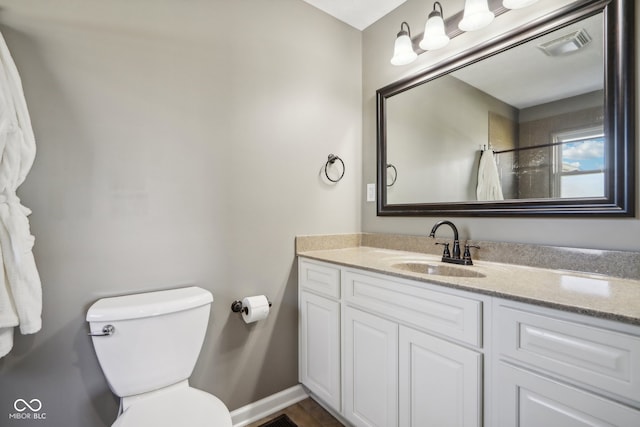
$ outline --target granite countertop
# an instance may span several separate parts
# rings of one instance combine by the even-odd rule
[[[462,266],[442,263],[438,255],[364,246],[352,246],[336,249],[297,250],[297,255],[312,259],[418,281],[525,302],[640,326],[640,280],[621,278],[606,275],[526,266],[486,261],[474,261],[474,266]],[[449,266],[467,271],[471,274],[478,273],[486,277],[472,277],[446,276],[411,272],[396,265],[407,262],[424,263]]]

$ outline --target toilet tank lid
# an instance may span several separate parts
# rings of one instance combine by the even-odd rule
[[[190,287],[120,296],[104,298],[97,301],[88,309],[86,320],[90,322],[98,322],[134,319],[157,316],[170,313],[177,312],[213,303],[213,296],[209,291],[195,286]]]

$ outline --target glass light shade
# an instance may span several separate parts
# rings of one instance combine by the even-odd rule
[[[424,50],[434,50],[439,49],[445,46],[449,43],[450,39],[445,32],[445,25],[442,17],[438,14],[431,14],[425,25],[424,35],[423,39],[418,45]]]
[[[398,36],[395,42],[394,48],[394,52],[393,56],[390,61],[392,65],[405,65],[410,63],[414,61],[417,57],[417,53],[413,49],[412,42],[407,32],[401,31]]]
[[[459,23],[459,29],[463,31],[471,31],[478,30],[487,26],[494,20],[494,14],[489,9],[487,0],[465,0],[465,4],[463,18]]]
[[[531,5],[537,2],[539,0],[503,0],[503,5],[505,8],[512,9],[517,9],[526,7]]]

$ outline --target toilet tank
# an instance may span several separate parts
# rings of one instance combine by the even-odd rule
[[[99,299],[89,308],[86,319],[90,323],[91,334],[100,334],[105,326],[112,325],[114,329],[112,334],[107,336],[92,336],[94,347],[101,367],[111,389],[116,395],[123,397],[147,392],[180,382],[190,377],[201,349],[207,327],[211,304],[213,300],[212,293],[197,286],[176,289]]]

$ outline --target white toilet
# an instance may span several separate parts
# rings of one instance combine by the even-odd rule
[[[213,298],[211,293],[197,286],[177,289],[100,299],[89,308],[86,319],[89,323],[94,347],[101,367],[111,389],[120,399],[119,416],[111,427],[173,427],[181,425],[193,427],[232,427],[230,412],[219,399],[212,395],[189,386],[188,379],[191,375],[203,343]]]

